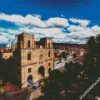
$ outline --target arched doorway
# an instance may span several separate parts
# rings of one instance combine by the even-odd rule
[[[38,70],[38,72],[41,76],[45,77],[45,70],[43,66],[40,66]]]
[[[29,84],[33,84],[33,79],[32,75],[29,75],[27,79],[27,81]]]

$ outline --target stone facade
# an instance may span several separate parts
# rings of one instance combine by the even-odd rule
[[[31,35],[23,33],[19,35],[18,36],[17,46],[15,50],[14,57],[15,57],[17,62],[18,62],[18,75],[17,75],[21,88],[23,88],[27,87],[28,84],[32,82],[33,83],[39,80],[44,77],[47,77],[48,76],[50,71],[53,70],[54,62],[53,63],[54,55],[53,44],[51,40],[52,39],[46,38],[40,39],[40,45],[37,46],[35,40],[34,35]]]

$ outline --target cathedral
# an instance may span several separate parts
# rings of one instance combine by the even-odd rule
[[[53,43],[51,39],[49,38],[44,38],[40,39],[40,41],[39,42],[35,42],[35,38],[34,35],[27,34],[25,33],[21,33],[23,34],[19,34],[13,57],[16,59],[17,65],[17,75],[16,75],[18,79],[19,84],[20,82],[20,86],[21,88],[25,88],[29,85],[27,84],[31,84],[35,82],[36,82],[41,79],[48,76],[51,70],[55,69],[53,68],[54,64],[54,56]]]

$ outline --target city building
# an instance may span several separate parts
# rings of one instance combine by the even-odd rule
[[[0,58],[7,60],[8,59],[11,57],[13,57],[13,52],[11,48],[4,47],[6,48],[1,48],[0,51]]]

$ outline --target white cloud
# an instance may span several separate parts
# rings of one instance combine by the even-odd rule
[[[61,18],[57,17],[55,18],[51,18],[46,21],[47,28],[48,27],[55,27],[56,26],[61,27],[65,27],[69,25],[68,20],[64,18]]]
[[[0,43],[7,43],[8,41],[8,39],[4,36],[0,36]]]
[[[37,38],[50,37],[57,38],[61,39],[59,38],[64,38],[65,34],[65,33],[62,32],[62,28],[44,28],[46,29],[40,28],[34,28],[30,29],[26,27],[27,28],[22,29],[24,28],[20,28],[21,32],[23,30],[28,33],[32,33],[36,35]]]
[[[70,33],[66,35],[67,40],[69,38],[75,39],[77,43],[86,43],[87,39],[92,36],[96,36],[96,35],[100,34],[100,27],[98,26],[89,27],[75,26],[71,26],[67,29],[71,32]]]
[[[16,14],[12,15],[8,15],[3,13],[1,14],[0,15],[0,20],[2,20],[12,22],[18,25],[27,25],[29,24],[35,26],[39,27],[37,26],[41,27],[45,27],[45,23],[41,21],[40,17],[38,16],[34,16],[30,15],[24,16],[26,17],[19,15],[14,15]]]
[[[96,32],[99,32],[100,34],[100,26],[96,25],[92,27],[92,30]]]
[[[20,32],[24,32],[20,30],[16,30],[9,28],[11,29],[6,29],[7,33],[9,33],[11,35],[16,35],[22,33]]]
[[[24,17],[25,16],[17,15],[13,14],[15,15],[9,15],[2,13],[0,15],[0,20],[2,20],[12,22],[20,26],[24,25],[28,25],[31,26],[31,25],[35,27],[47,28],[48,27],[65,27],[69,24],[68,23],[67,19],[63,18],[55,17],[56,18],[51,18],[46,21],[45,19],[44,21],[40,19],[42,18],[38,15],[37,16],[35,15],[31,15],[29,14]]]
[[[88,26],[90,23],[90,21],[88,20],[79,19],[73,18],[68,19],[73,23],[78,24],[84,27]]]
[[[73,32],[83,31],[84,29],[85,28],[81,26],[69,25],[71,26],[67,28],[68,31]]]
[[[95,35],[100,34],[100,26],[96,25],[92,26],[90,26],[90,21],[88,20],[72,18],[66,19],[65,17],[63,18],[58,17],[50,18],[46,20],[42,20],[41,16],[37,15],[31,15],[29,14],[25,16],[12,14],[13,15],[8,15],[3,13],[1,14],[0,15],[0,20],[9,21],[11,23],[15,23],[15,24],[20,27],[18,29],[10,28],[7,29],[6,27],[3,28],[2,26],[0,29],[0,42],[8,42],[9,38],[11,39],[15,39],[15,35],[24,32],[31,34],[35,34],[37,40],[38,39],[44,37],[53,37],[53,41],[58,42],[75,43],[80,43],[78,44],[85,43],[86,43],[87,39],[91,36],[97,36]],[[68,23],[71,21],[73,23]]]

